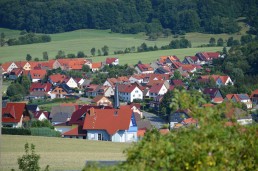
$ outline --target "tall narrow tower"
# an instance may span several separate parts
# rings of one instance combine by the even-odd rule
[[[120,107],[119,97],[118,90],[118,83],[116,83],[114,95],[114,108],[117,109]]]

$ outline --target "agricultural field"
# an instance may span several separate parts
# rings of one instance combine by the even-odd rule
[[[40,166],[42,169],[49,165],[51,170],[81,170],[84,166],[86,160],[125,160],[125,154],[122,152],[133,144],[127,143],[121,143],[90,141],[79,139],[70,139],[47,137],[24,136],[6,135],[2,135],[1,138],[1,145],[0,149],[1,153],[0,165],[1,163],[0,171],[9,171],[13,168],[16,170],[18,170],[17,158],[22,156],[25,152],[24,151],[24,146],[26,142],[35,144],[36,150],[36,154],[40,154]]]
[[[51,34],[52,41],[47,43],[41,43],[25,45],[10,46],[0,47],[0,63],[10,61],[14,61],[25,60],[27,53],[31,55],[33,59],[37,57],[42,60],[43,55],[41,54],[45,51],[48,52],[49,58],[54,58],[59,50],[63,50],[67,54],[74,53],[72,54],[77,54],[78,51],[83,51],[87,56],[91,56],[90,51],[92,47],[96,48],[96,56],[97,54],[97,50],[102,48],[106,44],[109,48],[109,56],[114,56],[120,58],[121,64],[127,63],[132,65],[134,60],[130,59],[134,57],[138,58],[137,61],[141,60],[145,62],[151,62],[151,61],[155,55],[155,59],[162,55],[178,55],[176,54],[179,50],[179,56],[193,55],[197,52],[202,51],[215,51],[223,49],[216,47],[207,48],[195,49],[201,45],[208,44],[210,38],[213,37],[216,39],[221,38],[225,41],[232,35],[235,39],[239,39],[245,32],[247,28],[243,23],[239,23],[242,27],[242,31],[236,34],[228,35],[230,34],[214,34],[192,33],[187,33],[184,37],[192,42],[193,49],[185,49],[165,51],[159,51],[143,53],[137,53],[122,55],[114,55],[114,51],[120,50],[124,50],[125,48],[136,47],[136,49],[144,42],[149,46],[153,46],[155,45],[159,47],[169,44],[171,40],[175,39],[173,35],[166,38],[160,38],[155,41],[147,40],[147,36],[142,33],[136,34],[125,34],[113,33],[108,30],[99,30],[85,29],[62,33],[55,34]],[[11,38],[18,37],[20,31],[0,28],[0,32],[4,32],[7,38]],[[94,61],[102,61],[106,57],[101,57],[92,57]],[[179,38],[183,36],[179,36]]]

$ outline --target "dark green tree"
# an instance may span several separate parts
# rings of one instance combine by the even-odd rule
[[[102,51],[104,56],[107,56],[109,53],[109,48],[106,44],[103,48],[102,46]]]
[[[81,58],[85,57],[85,55],[83,51],[79,51],[77,54],[78,59],[79,58]]]
[[[209,41],[209,45],[211,46],[215,46],[216,44],[216,39],[213,37],[211,37]]]
[[[98,56],[99,56],[103,55],[101,53],[101,51],[102,50],[98,49]]]
[[[67,57],[70,58],[76,58],[76,55],[74,54],[68,54]]]
[[[1,47],[5,45],[5,33],[3,31],[0,36],[0,45]]]
[[[94,56],[95,56],[96,52],[96,50],[97,49],[93,48],[91,50],[91,55]]]
[[[247,44],[248,43],[252,41],[253,39],[252,40],[252,35],[248,34],[249,35],[245,35],[241,36],[241,40],[239,41],[241,41],[241,45]]]
[[[219,38],[217,41],[217,46],[223,46],[224,44],[224,42],[222,38]]]
[[[29,54],[27,54],[26,57],[26,61],[31,61],[32,60],[32,56]]]
[[[61,50],[59,50],[57,56],[56,54],[56,59],[66,58],[65,57],[65,52]]]
[[[47,51],[44,51],[43,54],[43,59],[44,61],[48,61],[49,58],[48,55]]]
[[[82,71],[85,72],[90,72],[90,67],[87,65],[83,65],[82,67]]]
[[[227,46],[229,47],[233,46],[233,41],[234,41],[233,37],[229,37],[227,41]]]

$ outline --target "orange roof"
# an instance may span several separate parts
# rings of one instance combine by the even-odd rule
[[[161,129],[159,130],[160,134],[164,135],[169,133],[170,132],[169,129]]]
[[[92,99],[92,102],[96,102],[95,103],[99,102],[102,98],[107,99],[109,99],[104,96],[100,95],[99,95]]]
[[[196,68],[196,66],[189,64],[185,64],[181,66],[184,71],[186,71],[190,72]]]
[[[30,70],[29,72],[32,79],[44,79],[44,78],[47,73],[47,71],[45,70]]]
[[[201,106],[206,107],[213,107],[215,105],[213,104],[204,104]]]
[[[189,118],[182,121],[182,122],[186,124],[196,124],[197,122],[197,120],[192,118]]]
[[[137,137],[143,137],[146,132],[146,130],[145,129],[141,129],[137,131]]]
[[[82,128],[78,126],[79,127],[76,127],[73,129],[64,133],[63,134],[63,135],[70,136],[86,136],[87,134],[87,132],[82,130]]]
[[[7,71],[7,70],[13,62],[6,62],[1,65],[3,70],[3,71]]]
[[[137,87],[139,86],[128,84],[119,84],[118,86],[118,90],[119,92],[130,93]]]
[[[94,62],[96,63],[92,63],[92,68],[94,69],[98,69],[96,68],[100,69],[102,65],[102,62]]]
[[[22,116],[26,105],[26,103],[16,103],[8,102],[6,106],[2,108],[2,122],[4,123],[8,123],[13,122],[11,123],[16,123],[20,122]],[[9,117],[5,117],[4,115],[6,114],[10,114]]]
[[[120,108],[118,109],[98,109],[90,108],[89,112],[86,116],[84,121],[83,128],[85,130],[106,130],[109,135],[114,135],[117,131],[122,130],[128,130],[130,126],[130,124],[132,113],[130,106],[120,106]]]
[[[14,63],[16,64],[18,68],[23,68],[27,62],[28,61],[18,61]]]
[[[221,97],[215,97],[215,99],[214,97],[212,101],[215,103],[222,103],[223,102],[223,98]]]
[[[258,89],[257,89],[253,91],[250,97],[251,99],[254,95],[258,95]]]
[[[61,74],[57,73],[59,74],[50,75],[49,78],[50,80],[51,78],[51,81],[55,83],[60,82],[61,82],[67,77],[65,75]]]

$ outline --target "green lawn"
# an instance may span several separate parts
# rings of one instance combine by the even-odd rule
[[[176,39],[172,36],[165,38],[160,38],[155,41],[149,41],[146,36],[142,33],[136,34],[127,34],[111,33],[110,30],[100,30],[84,29],[68,32],[55,34],[51,34],[52,41],[48,43],[43,43],[24,45],[10,46],[0,47],[0,63],[10,61],[14,61],[25,60],[27,54],[30,54],[33,58],[37,57],[42,60],[42,52],[47,51],[50,58],[54,58],[59,50],[63,50],[67,54],[72,53],[77,54],[78,51],[83,51],[86,55],[90,56],[90,49],[94,47],[97,49],[101,49],[106,44],[109,48],[109,56],[115,56],[121,58],[121,64],[126,63],[131,61],[131,59],[123,60],[123,57],[137,56],[138,60],[144,57],[143,62],[146,56],[154,56],[166,55],[166,53],[170,55],[177,55],[172,53],[178,50],[152,52],[144,53],[120,55],[113,55],[114,51],[123,50],[128,47],[132,47],[135,46],[136,48],[144,42],[149,46],[153,46],[156,45],[160,47],[164,45],[168,45],[171,40]],[[221,37],[226,41],[228,37],[232,36],[236,39],[240,39],[241,34],[245,34],[244,25],[243,23],[243,30],[238,34],[234,34],[230,35],[226,34],[217,34],[189,33],[184,36],[191,41],[194,48],[203,44],[207,44],[210,38],[214,37],[216,40]],[[16,37],[19,35],[19,31],[0,28],[0,32],[4,32],[7,38]],[[206,49],[184,49],[186,54],[179,53],[184,56],[189,55],[193,55],[199,51],[206,50]],[[207,50],[212,51],[215,51],[219,48],[216,47],[207,49]],[[105,59],[100,57],[93,57],[98,61]],[[151,62],[148,59],[147,62]]]
[[[1,146],[0,150],[1,156],[0,162],[1,164],[0,171],[9,171],[13,168],[16,170],[18,170],[17,158],[24,154],[24,146],[25,142],[32,143],[36,146],[36,153],[40,155],[40,167],[44,169],[46,165],[50,165],[50,170],[81,170],[84,166],[86,160],[125,160],[125,156],[122,151],[131,146],[131,144],[127,143],[118,143],[106,142],[90,141],[79,139],[71,139],[43,137],[25,136],[3,135],[0,140]]]

